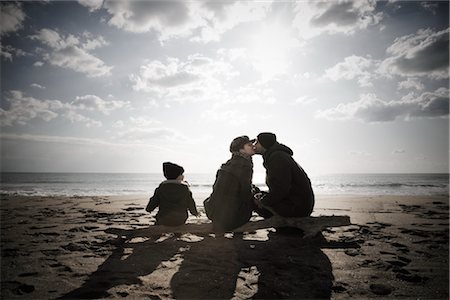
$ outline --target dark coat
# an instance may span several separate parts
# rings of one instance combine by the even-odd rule
[[[176,180],[166,180],[159,185],[156,189],[153,196],[151,197],[145,211],[151,212],[157,207],[159,207],[159,211],[156,215],[157,224],[159,225],[176,226],[184,224],[188,216],[187,209],[194,215],[198,214],[190,189],[186,183]]]
[[[310,180],[305,172],[295,161],[292,157],[293,151],[288,147],[282,144],[276,143],[263,154],[263,164],[266,169],[266,183],[269,188],[269,192],[262,200],[263,204],[272,208],[276,212],[282,216],[289,217],[303,217],[308,216],[312,213],[315,202]]]
[[[233,155],[231,159],[221,166],[217,172],[212,194],[204,202],[205,211],[209,219],[213,221],[215,229],[225,231],[231,230],[244,224],[250,220],[254,206],[253,202],[252,187],[251,183],[253,172],[253,165],[251,160],[238,155]]]

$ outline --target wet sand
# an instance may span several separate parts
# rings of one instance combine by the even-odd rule
[[[100,197],[35,197],[1,196],[1,298],[41,299],[120,298],[168,299],[175,298],[205,299],[288,298],[298,299],[399,298],[448,299],[449,295],[449,209],[448,197],[406,196],[340,196],[318,196],[314,216],[327,215],[348,215],[353,224],[349,226],[331,228],[312,238],[303,239],[300,232],[278,232],[272,228],[249,233],[219,236],[210,233],[200,234],[166,234],[155,236],[140,236],[135,233],[153,224],[155,212],[151,214],[145,213],[148,196]],[[201,218],[189,217],[188,223],[207,223],[204,212]]]

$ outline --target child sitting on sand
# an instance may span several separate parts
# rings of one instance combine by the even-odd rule
[[[156,215],[156,225],[177,226],[184,224],[188,217],[187,209],[195,216],[199,216],[197,209],[187,182],[184,181],[184,168],[178,165],[170,162],[163,162],[163,173],[167,180],[163,181],[155,190],[154,194],[150,199],[146,209],[147,212],[152,212],[157,207],[159,207],[159,211]]]

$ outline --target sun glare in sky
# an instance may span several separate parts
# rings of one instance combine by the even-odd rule
[[[263,24],[259,30],[253,34],[249,40],[248,50],[250,48],[250,58],[255,69],[261,73],[263,80],[269,80],[280,74],[284,74],[287,72],[291,62],[292,49],[298,47],[299,40],[291,36],[291,30],[289,27],[275,23]]]

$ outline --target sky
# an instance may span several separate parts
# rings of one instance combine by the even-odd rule
[[[449,1],[174,1],[116,1],[80,0],[76,1],[49,1],[1,2],[0,30],[1,40],[1,102],[0,111],[1,171],[26,172],[161,172],[163,161],[172,161],[183,166],[186,173],[213,173],[230,157],[229,144],[234,137],[246,135],[254,139],[259,132],[274,132],[279,142],[293,149],[295,160],[311,175],[342,173],[448,173],[449,167]],[[254,156],[255,173],[264,172],[261,156]]]

